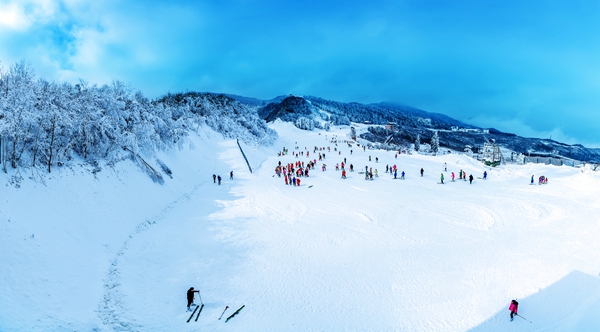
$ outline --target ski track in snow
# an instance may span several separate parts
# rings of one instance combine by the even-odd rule
[[[165,217],[174,207],[182,202],[190,199],[204,183],[201,183],[194,186],[192,190],[182,195],[162,209],[156,216],[141,223],[136,226],[134,231],[130,234],[121,247],[112,262],[104,283],[104,288],[105,292],[102,303],[99,305],[98,314],[105,327],[109,327],[115,331],[137,331],[142,330],[143,324],[139,323],[133,318],[127,315],[128,307],[133,304],[127,304],[126,297],[121,290],[121,274],[119,268],[119,261],[122,256],[126,255],[130,242],[139,234],[146,231],[158,222],[165,219]]]

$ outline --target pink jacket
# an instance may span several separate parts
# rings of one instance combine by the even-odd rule
[[[511,302],[511,303],[508,309],[512,312],[517,313],[518,313],[518,306]]]

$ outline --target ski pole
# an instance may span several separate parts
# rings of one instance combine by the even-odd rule
[[[227,305],[219,318],[220,321],[223,316],[225,312],[228,308],[228,307]]]
[[[201,297],[200,290],[198,290],[199,297],[201,301],[201,304],[203,304],[202,298]]]
[[[531,323],[532,323],[532,322],[521,316],[517,314],[516,315],[525,320]]]

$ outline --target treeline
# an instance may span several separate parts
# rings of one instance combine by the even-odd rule
[[[50,81],[40,78],[36,79],[32,67],[22,60],[5,71],[0,68],[0,162],[5,173],[8,167],[42,167],[51,173],[53,167],[69,164],[78,159],[93,164],[102,161],[113,163],[134,154],[152,155],[157,151],[176,147],[192,131],[199,131],[205,124],[227,137],[237,138],[248,143],[265,144],[273,143],[277,133],[267,127],[263,120],[259,119],[255,110],[228,97],[221,95],[191,93],[183,94],[169,94],[157,100],[152,101],[122,82],[116,80],[109,85],[95,86],[82,80],[77,84]]]

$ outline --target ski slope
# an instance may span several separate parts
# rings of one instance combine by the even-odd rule
[[[206,129],[200,136],[191,137],[181,150],[162,153],[158,156],[174,173],[162,186],[152,182],[145,173],[128,160],[94,174],[81,165],[49,174],[34,170],[20,170],[23,180],[15,185],[14,172],[0,175],[0,243],[0,331],[498,331],[599,331],[600,327],[600,175],[587,169],[528,164],[489,168],[466,156],[455,154],[441,156],[399,155],[389,151],[369,150],[330,142],[333,136],[345,141],[348,127],[312,132],[298,130],[288,123],[275,122],[272,126],[281,138],[272,148],[243,146],[254,172],[250,173],[236,143]],[[310,159],[314,159],[313,146],[332,148],[326,154],[327,171],[321,171],[321,161],[299,187],[287,186],[273,173],[278,162],[309,161],[308,157],[276,156],[284,146],[291,151],[310,151]],[[195,302],[205,306],[198,320],[187,323],[185,291],[192,286],[201,291]],[[533,323],[517,318],[509,323],[508,302],[516,297],[520,303],[519,314]],[[344,180],[334,166],[345,158],[356,169]],[[394,180],[385,170],[386,163],[406,172],[406,180]],[[379,177],[367,182],[360,173],[366,166],[378,169]],[[529,185],[531,175],[549,177],[548,185]],[[457,180],[460,168],[475,177],[473,184]],[[245,308],[226,324],[225,319],[243,304]],[[212,173],[223,176],[222,185],[213,184]],[[457,182],[451,182],[450,172],[455,171]],[[479,179],[486,170],[489,180]],[[446,183],[438,184],[442,172]],[[228,305],[222,320],[217,319]]]

